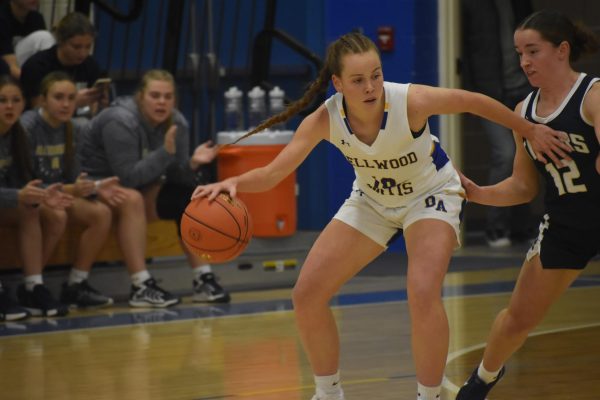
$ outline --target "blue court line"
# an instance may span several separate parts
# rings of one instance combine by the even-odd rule
[[[114,327],[188,320],[246,315],[262,313],[288,311],[292,310],[292,302],[288,299],[273,300],[206,306],[193,306],[181,305],[167,309],[145,310],[133,310],[129,312],[111,312],[109,308],[101,314],[60,318],[33,318],[23,321],[8,322],[0,323],[0,338],[5,337],[87,329]],[[406,289],[385,291],[345,294],[338,295],[331,302],[332,306],[343,307],[347,306],[394,302],[407,300],[407,294]],[[443,296],[447,298],[511,292],[514,286],[514,281],[500,281],[496,282],[443,287]],[[577,280],[571,287],[587,287],[600,286],[600,275],[588,275]]]

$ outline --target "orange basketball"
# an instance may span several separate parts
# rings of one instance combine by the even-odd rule
[[[214,201],[210,202],[205,198],[196,198],[189,203],[181,219],[181,238],[191,252],[199,256],[208,262],[227,262],[239,256],[247,246],[252,234],[252,224],[250,216],[245,205],[240,199],[232,198],[226,194],[220,194]]]

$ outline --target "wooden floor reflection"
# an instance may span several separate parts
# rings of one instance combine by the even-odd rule
[[[173,309],[145,312],[132,312],[124,307],[101,312],[78,313],[59,320],[33,320],[20,324],[3,324],[0,329],[0,399],[203,399],[305,400],[312,396],[312,375],[298,339],[289,305],[289,289],[259,292],[238,293],[233,304],[227,307],[196,306],[188,302]],[[570,289],[508,365],[506,378],[498,385],[490,399],[600,399],[600,262],[594,262],[574,287]],[[343,383],[348,400],[414,399],[416,384],[410,349],[410,331],[403,277],[359,277],[351,282],[336,301],[335,314],[341,331]],[[446,279],[445,302],[451,324],[451,343],[445,383],[444,400],[454,399],[455,391],[480,359],[483,343],[493,317],[507,302],[510,286],[517,272],[516,268],[451,272]]]

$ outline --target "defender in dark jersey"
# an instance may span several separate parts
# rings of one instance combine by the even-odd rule
[[[538,88],[516,107],[526,119],[567,133],[572,150],[569,161],[544,163],[537,159],[528,142],[516,133],[517,150],[512,176],[493,186],[480,187],[463,176],[462,181],[470,201],[487,205],[506,206],[529,201],[537,194],[539,186],[536,168],[545,180],[546,191],[544,200],[545,210],[537,238],[527,255],[508,307],[500,312],[492,327],[482,361],[458,393],[457,400],[484,400],[489,391],[504,373],[504,364],[512,354],[521,347],[530,331],[542,320],[549,308],[575,280],[590,260],[600,252],[600,155],[600,87],[599,80],[573,70],[571,64],[583,54],[597,51],[600,42],[588,29],[575,25],[563,15],[549,11],[541,11],[531,15],[520,24],[514,35],[516,49],[521,59],[521,65],[533,87]]]

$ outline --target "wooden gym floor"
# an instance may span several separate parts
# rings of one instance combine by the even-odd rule
[[[304,400],[312,397],[312,375],[296,334],[290,300],[290,288],[233,293],[233,302],[228,305],[195,305],[187,298],[182,305],[164,310],[131,310],[123,303],[107,310],[76,312],[65,318],[53,319],[34,318],[23,322],[0,323],[0,399],[196,399]],[[415,399],[416,383],[410,348],[410,327],[406,302],[404,254],[386,254],[351,281],[332,302],[341,332],[342,350],[341,367],[347,400],[370,400]],[[534,332],[524,347],[507,365],[507,374],[489,399],[600,400],[600,260],[595,260]],[[497,312],[506,305],[525,249],[500,252],[477,247],[461,249],[453,261],[445,282],[444,298],[451,326],[451,340],[443,395],[445,400],[453,399],[457,389],[479,361],[488,329]]]

